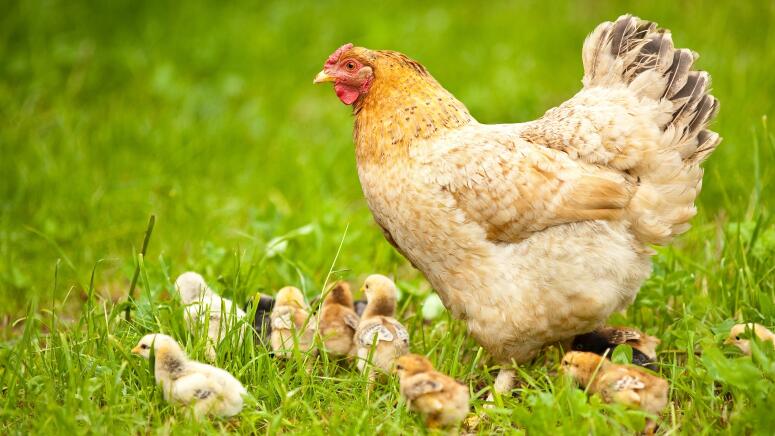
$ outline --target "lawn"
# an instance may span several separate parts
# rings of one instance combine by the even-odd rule
[[[661,419],[660,434],[770,434],[775,426],[775,352],[746,357],[721,344],[733,321],[754,321],[772,327],[775,323],[775,129],[769,126],[775,114],[775,2],[727,2],[452,2],[435,5],[412,2],[290,2],[40,1],[0,1],[0,344],[0,432],[7,434],[197,433],[205,430],[248,433],[388,434],[424,432],[421,420],[402,406],[394,380],[367,394],[366,379],[350,367],[322,358],[308,375],[301,360],[279,363],[251,344],[227,344],[219,350],[218,365],[236,374],[253,397],[238,419],[197,423],[164,403],[146,361],[128,354],[139,338],[150,331],[166,331],[182,341],[192,358],[203,359],[202,341],[185,333],[180,303],[170,297],[175,276],[189,269],[201,272],[218,292],[241,303],[258,292],[272,293],[288,283],[300,287],[311,299],[333,280],[348,279],[357,288],[368,273],[395,275],[402,292],[399,317],[410,328],[413,352],[428,354],[441,370],[470,385],[475,411],[488,414],[477,430],[537,434],[630,433],[643,426],[644,415],[591,398],[557,375],[559,352],[552,349],[521,369],[518,389],[486,412],[482,408],[496,370],[485,354],[446,313],[425,323],[420,311],[430,286],[383,238],[366,208],[355,170],[349,109],[338,102],[330,89],[310,83],[329,54],[342,43],[399,50],[419,60],[484,123],[532,120],[580,89],[582,39],[600,22],[630,12],[672,29],[676,45],[700,52],[699,67],[710,72],[722,110],[714,127],[725,139],[708,162],[693,229],[656,255],[654,273],[629,311],[611,321],[639,327],[661,338],[659,372],[671,382],[670,405]],[[138,256],[150,215],[157,218],[145,256]],[[136,267],[140,272],[133,300],[126,301]]]

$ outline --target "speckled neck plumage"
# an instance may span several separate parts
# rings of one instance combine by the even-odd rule
[[[397,52],[387,51],[375,51],[374,55],[375,77],[373,84],[367,94],[355,102],[353,110],[355,115],[354,138],[356,146],[356,155],[359,162],[384,162],[406,155],[413,142],[434,137],[446,130],[453,129],[469,123],[473,120],[466,107],[446,90],[418,63]]]
[[[155,371],[157,379],[158,380],[160,376],[164,375],[172,380],[177,380],[183,372],[184,366],[187,360],[185,353],[181,350],[168,347],[161,347],[156,351],[155,362]]]

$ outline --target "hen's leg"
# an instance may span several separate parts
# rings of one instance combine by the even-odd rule
[[[497,376],[493,386],[493,389],[488,396],[487,401],[490,402],[494,401],[494,394],[502,395],[511,391],[514,386],[516,377],[516,370],[509,368],[501,368]]]

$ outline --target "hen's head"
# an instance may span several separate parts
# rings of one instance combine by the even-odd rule
[[[342,46],[329,56],[322,71],[314,79],[313,83],[333,82],[337,97],[345,104],[351,105],[360,97],[367,94],[374,80],[374,56],[370,50],[359,47],[355,47],[350,43]]]

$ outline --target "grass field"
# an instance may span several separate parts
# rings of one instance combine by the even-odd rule
[[[400,50],[419,60],[483,122],[514,122],[533,119],[580,88],[582,40],[598,24],[628,11],[672,29],[676,44],[700,52],[699,66],[712,74],[722,112],[713,128],[726,139],[709,161],[693,229],[655,257],[655,272],[628,313],[613,320],[642,328],[662,338],[659,372],[671,381],[670,406],[662,418],[660,434],[771,434],[775,425],[775,353],[766,352],[747,358],[721,344],[733,320],[775,325],[775,130],[767,124],[775,115],[775,8],[774,2],[551,2],[422,4],[390,1],[368,6],[362,2],[164,2],[0,1],[0,308],[0,432],[7,434],[197,433],[206,430],[253,433],[388,434],[424,432],[421,420],[401,406],[395,381],[366,394],[366,379],[351,369],[320,358],[310,375],[299,360],[280,364],[250,344],[225,344],[219,351],[219,365],[235,373],[254,397],[237,420],[195,423],[164,403],[146,362],[128,354],[142,334],[163,330],[183,341],[192,357],[203,359],[202,343],[184,333],[179,304],[169,298],[175,276],[191,268],[202,273],[220,293],[241,303],[257,292],[271,293],[287,283],[299,286],[312,298],[330,281],[344,277],[356,285],[372,271],[395,275],[403,292],[400,317],[412,331],[412,351],[429,354],[440,369],[471,385],[476,411],[481,412],[494,372],[483,352],[448,315],[426,324],[419,313],[429,285],[384,241],[363,201],[354,166],[350,113],[328,89],[310,84],[327,56],[342,43]],[[512,398],[502,398],[477,430],[537,434],[629,433],[643,426],[644,415],[592,399],[557,375],[558,351],[551,350],[521,370],[521,383]],[[131,322],[122,320],[130,282],[137,263],[141,268]],[[158,219],[145,258],[137,257],[150,214]]]

